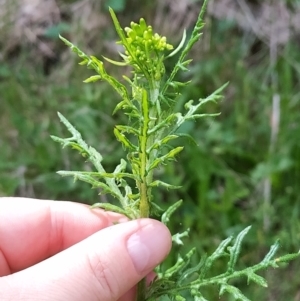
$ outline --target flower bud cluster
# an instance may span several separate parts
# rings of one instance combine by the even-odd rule
[[[125,53],[129,62],[133,63],[137,63],[136,61],[143,65],[147,65],[148,72],[152,73],[156,68],[154,68],[153,63],[162,61],[160,59],[162,56],[164,51],[173,49],[172,45],[167,43],[166,37],[163,37],[158,34],[153,32],[152,26],[148,26],[143,18],[141,18],[139,24],[132,22],[131,21],[130,28],[126,26],[125,30],[127,37],[126,39],[130,47],[130,54],[128,50]],[[152,66],[151,68],[150,63]]]

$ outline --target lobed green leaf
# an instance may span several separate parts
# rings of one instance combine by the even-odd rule
[[[236,264],[238,256],[239,256],[241,249],[241,245],[244,238],[251,228],[251,226],[249,226],[242,231],[241,231],[237,237],[233,246],[229,248],[230,258],[229,262],[228,263],[228,273],[232,273]]]
[[[109,203],[95,203],[90,207],[91,209],[98,208],[104,209],[106,211],[110,211],[122,214],[122,215],[126,216],[130,219],[131,219],[135,218],[129,214],[128,211],[125,210],[119,207]]]
[[[172,160],[176,159],[174,158],[178,153],[182,151],[184,147],[176,147],[167,153],[167,154],[160,157],[154,160],[151,164],[147,169],[147,173],[148,172],[157,167],[158,165],[163,164],[168,160]]]
[[[170,219],[170,218],[175,211],[182,205],[183,200],[180,200],[170,206],[164,213],[161,218],[162,224],[163,222],[166,226],[169,223]]]
[[[138,151],[138,147],[136,146],[127,139],[125,135],[120,132],[116,126],[114,129],[114,133],[118,141],[120,141],[122,143],[124,147],[130,149],[132,151]]]
[[[155,187],[162,186],[168,189],[177,189],[181,188],[181,186],[177,186],[169,184],[159,180],[156,180],[152,182],[147,186],[151,187]]]
[[[222,285],[220,291],[220,296],[224,294],[226,292],[230,294],[235,299],[233,300],[248,301],[252,301],[246,297],[239,289],[234,286],[225,283],[223,284]]]
[[[261,286],[266,287],[268,287],[266,280],[262,277],[256,274],[252,271],[250,271],[247,273],[248,283],[249,285],[250,280]]]

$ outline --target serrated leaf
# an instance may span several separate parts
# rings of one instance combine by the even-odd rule
[[[162,212],[164,212],[164,208],[163,210],[159,205],[152,201],[151,202],[151,215],[159,217],[161,216]]]
[[[112,115],[114,115],[117,111],[121,109],[126,108],[127,105],[128,107],[128,104],[126,100],[122,100],[124,101],[120,101],[116,106],[113,111]]]
[[[105,60],[112,64],[119,66],[125,66],[129,64],[128,62],[119,62],[108,58],[104,56],[102,56]]]
[[[65,141],[66,140],[53,135],[50,135],[50,138],[54,141],[59,143],[62,144],[63,148],[64,148]]]
[[[71,141],[77,140],[77,141],[82,139],[81,135],[71,123],[59,112],[57,113],[60,120],[67,128],[68,130],[73,136],[72,138],[66,139],[64,140]]]
[[[168,127],[176,118],[176,114],[172,114],[170,115],[166,118],[151,129],[149,129],[147,133],[149,136],[153,134],[159,130],[164,127]]]
[[[149,153],[154,149],[158,149],[165,145],[170,141],[175,139],[178,138],[178,135],[169,135],[167,136],[162,139],[155,142],[147,151],[147,153]]]
[[[137,136],[140,134],[138,130],[130,126],[120,125],[116,125],[116,128],[120,131],[129,133],[133,134]]]
[[[102,193],[109,193],[113,196],[118,197],[118,196],[115,191],[114,191],[106,184],[102,182],[98,181],[91,176],[82,172],[76,171],[58,171],[57,173],[61,175],[62,176],[70,176],[74,177],[74,180],[80,180],[84,182],[89,183],[94,188],[100,188],[102,189]]]
[[[137,151],[138,150],[137,146],[136,146],[129,141],[124,134],[122,134],[115,126],[114,131],[114,133],[118,141],[120,141],[124,146],[124,147],[129,149],[133,151]]]
[[[226,83],[210,95],[204,99],[199,99],[197,104],[193,105],[194,101],[193,100],[189,100],[184,106],[186,110],[188,110],[188,112],[186,112],[183,116],[180,112],[176,114],[177,120],[176,124],[178,128],[179,127],[187,120],[191,120],[199,118],[218,115],[218,113],[214,114],[200,114],[196,113],[203,105],[209,102],[215,102],[223,97],[220,94],[223,89],[229,84],[227,83]]]
[[[69,47],[73,46],[74,45],[65,38],[60,35],[59,34],[59,38]]]
[[[96,203],[91,206],[91,209],[98,208],[104,209],[106,211],[110,211],[118,213],[126,216],[131,219],[134,218],[127,213],[129,212],[127,212],[123,209],[122,208],[109,203]]]
[[[138,193],[136,194],[128,194],[127,196],[130,200],[134,201],[140,198],[140,194]]]
[[[109,178],[116,179],[129,178],[136,180],[140,180],[139,179],[136,175],[130,173],[118,172],[114,173],[116,172],[112,173],[98,173],[98,177]]]
[[[171,267],[167,269],[164,273],[164,278],[169,279],[167,278],[171,278],[172,275],[176,273],[177,273],[181,266],[182,267],[184,265],[184,261],[182,257],[178,254],[178,257],[176,263]]]
[[[276,263],[279,263],[288,262],[297,258],[300,256],[300,255],[299,251],[298,253],[288,254],[284,255],[275,259]]]
[[[179,136],[177,137],[183,138],[181,137],[186,138],[189,140],[189,141],[193,143],[193,145],[198,146],[198,144],[192,136],[188,134],[182,133],[175,132],[177,133],[175,134]]]
[[[180,207],[183,201],[181,200],[178,201],[169,207],[164,213],[161,218],[162,224],[163,222],[166,226],[170,220],[170,218],[175,211]]]
[[[207,272],[216,260],[219,258],[227,255],[228,257],[228,253],[225,252],[225,249],[229,244],[232,241],[233,237],[231,236],[221,242],[217,248],[207,259],[202,269],[200,274],[199,279],[204,279],[204,276],[205,278]]]
[[[235,241],[233,246],[229,248],[230,255],[230,259],[228,263],[228,267],[227,271],[231,274],[234,270],[235,265],[237,261],[237,259],[240,253],[241,247],[242,242],[245,236],[249,231],[251,228],[251,226],[249,226],[239,233]]]
[[[170,86],[176,89],[177,89],[187,86],[190,82],[191,84],[191,81],[183,82],[174,81],[168,84],[170,85]]]
[[[248,279],[248,285],[250,280],[261,286],[266,287],[268,287],[267,281],[262,277],[256,274],[252,271],[251,271],[246,274]]]
[[[209,114],[206,113],[202,114],[194,114],[191,116],[187,118],[185,118],[185,121],[198,119],[200,118],[209,117],[213,117],[220,116],[221,113],[213,113]]]
[[[183,237],[187,237],[189,234],[189,229],[187,229],[187,230],[181,233],[177,233],[173,235],[172,236],[172,242],[176,243],[178,245],[184,245],[183,241],[180,239]]]
[[[235,300],[246,301],[252,301],[246,297],[239,289],[231,285],[227,284],[222,284],[219,295],[221,296],[222,295],[226,292],[233,296]]]
[[[192,289],[191,293],[194,298],[194,301],[208,301],[207,299],[202,296],[202,295],[198,290]]]
[[[80,64],[78,65],[84,66],[82,65],[87,65],[89,61],[86,59],[85,59],[77,64]]]
[[[122,173],[126,170],[127,162],[123,159],[121,159],[120,162],[120,164],[116,166],[115,171],[114,169],[114,174]]]
[[[182,275],[179,280],[180,283],[191,275],[195,273],[199,273],[199,272],[204,265],[206,261],[207,257],[205,254],[204,256],[202,256],[200,261],[197,265],[192,267],[192,268],[187,269]],[[198,292],[194,290],[196,294]]]
[[[177,284],[173,281],[168,279],[164,279],[166,278],[161,279],[157,277],[158,278],[155,278],[150,287],[148,287],[146,300],[157,301],[159,296],[164,296],[168,298],[167,300],[171,300],[170,299],[166,294],[165,291],[169,291],[172,292],[172,288]],[[166,300],[164,297],[163,300]],[[161,300],[161,298],[158,299]]]
[[[72,171],[59,171],[58,173],[63,176],[74,176],[79,177],[77,176],[85,177],[89,177],[89,178],[94,180],[97,181],[96,178],[104,178],[115,179],[130,178],[135,180],[139,180],[138,176],[137,176],[133,174],[124,172],[120,172],[116,171],[112,173],[100,172],[90,172]],[[116,166],[119,167],[119,166],[120,165]],[[117,170],[119,169],[117,168],[116,168]]]
[[[83,59],[88,61],[89,62],[90,60],[88,56],[76,46],[65,38],[60,35],[59,36],[59,37],[69,48],[81,58],[83,58]]]
[[[87,67],[91,68],[89,69],[94,69],[101,77],[101,79],[107,81],[123,99],[125,102],[130,103],[128,93],[126,87],[122,84],[116,79],[108,74],[105,69],[102,61],[101,61],[97,58],[94,56],[87,57],[89,56],[87,56],[82,52],[81,58],[82,57],[86,60],[88,60]],[[94,79],[98,80],[100,78],[96,77],[91,77],[91,81],[95,80]],[[78,51],[80,51],[79,48]]]
[[[232,240],[233,238],[233,236],[230,236],[221,242],[218,247],[209,258],[215,260],[223,256],[229,255],[225,251],[226,248]]]
[[[185,66],[188,66],[192,61],[192,59],[190,59],[183,61],[184,62],[178,64],[179,69],[183,71],[188,71],[189,69]]]
[[[147,172],[148,172],[155,168],[159,165],[164,163],[164,162],[168,160],[172,160],[176,159],[174,158],[178,153],[182,151],[184,147],[180,147],[182,146],[178,147],[177,147],[168,152],[167,154],[160,157],[154,160],[150,166],[148,167]]]
[[[83,81],[85,83],[95,82],[102,79],[102,76],[98,75],[93,75],[95,76],[92,76]]]
[[[178,254],[178,258],[175,264],[164,272],[164,277],[169,278],[170,278],[174,275],[180,274],[189,264],[192,256],[195,254],[196,250],[196,248],[192,248],[183,258],[179,255]]]
[[[269,251],[261,262],[263,264],[268,264],[269,261],[273,258],[280,246],[279,241],[278,239],[271,247]]]
[[[80,152],[80,153],[83,157],[87,157],[89,154],[87,150],[82,147],[77,143],[73,142],[70,142],[68,143],[62,147],[64,148],[66,146],[70,146],[71,148]]]
[[[159,180],[156,180],[154,181],[147,186],[151,187],[155,187],[162,186],[167,188],[168,189],[178,189],[182,187],[183,186],[177,186],[169,184]]]

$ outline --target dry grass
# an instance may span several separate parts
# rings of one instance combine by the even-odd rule
[[[12,54],[16,56],[16,50],[25,48],[31,52],[32,56],[36,60],[56,57],[58,51],[56,42],[44,36],[47,30],[63,21],[68,22],[70,26],[69,35],[73,42],[80,45],[85,45],[85,49],[100,52],[103,46],[109,52],[117,53],[119,49],[107,40],[102,42],[103,29],[107,28],[111,25],[107,13],[104,9],[103,1],[95,0],[80,0],[68,4],[63,1],[47,0],[0,0],[0,55],[0,59]],[[212,18],[233,20],[243,31],[251,32],[260,40],[269,45],[278,46],[283,45],[291,39],[295,39],[300,31],[300,7],[298,6],[288,8],[284,1],[265,1],[255,5],[245,0],[211,0],[209,4],[208,13]],[[161,1],[157,0],[155,4],[151,3],[152,13],[146,12],[148,18],[153,15],[153,19],[147,21],[157,27],[163,35],[168,35],[175,44],[182,37],[178,33],[182,32],[184,28],[189,28],[195,21],[201,3],[189,0],[171,0]],[[122,14],[123,20],[129,22],[132,17],[132,12],[125,10]],[[143,5],[141,5],[140,11],[143,12]],[[132,1],[128,0],[129,8]],[[136,6],[136,2],[131,4]]]
[[[3,45],[2,51],[2,55],[13,52],[17,48],[21,46],[29,47],[34,53],[35,56],[38,55],[50,57],[54,57],[53,45],[49,41],[45,41],[44,36],[46,30],[50,27],[60,22],[60,12],[55,0],[42,1],[38,0],[27,0],[17,1],[1,0],[0,5],[1,9],[0,12],[0,18],[2,22],[0,26],[1,37],[6,39],[1,41]]]
[[[199,3],[194,3],[188,0],[168,0],[164,1],[156,1],[154,18],[153,23],[154,27],[160,30],[164,35],[168,35],[172,40],[177,41],[181,39],[181,34],[185,28],[189,28],[194,23],[197,18],[200,6]]]
[[[208,13],[218,19],[227,19],[235,21],[238,26],[244,31],[253,32],[257,37],[265,42],[265,43],[270,44],[272,40],[276,39],[275,43],[278,45],[285,45],[290,39],[294,39],[300,33],[300,6],[295,6],[292,8],[288,8],[287,4],[283,1],[263,1],[258,4],[253,4],[249,3],[245,0],[214,0],[210,2]]]

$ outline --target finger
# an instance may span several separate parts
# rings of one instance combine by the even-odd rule
[[[149,219],[143,219],[128,222],[110,227],[96,233],[86,239],[64,251],[32,267],[12,275],[0,278],[0,291],[5,300],[19,300],[26,301],[32,300],[39,296],[39,300],[63,301],[67,300],[78,301],[86,300],[93,301],[99,300],[104,301],[118,300],[122,296],[140,280],[144,277],[160,262],[165,258],[171,247],[171,237],[168,229],[160,222]]]
[[[45,259],[67,248],[99,230],[112,225],[116,222],[122,221],[123,217],[118,214],[110,213],[99,210],[91,210],[88,206],[81,204],[69,202],[50,201],[21,198],[0,198],[0,276],[6,275],[24,269]]]

